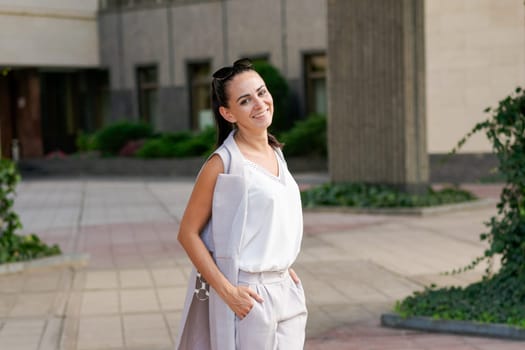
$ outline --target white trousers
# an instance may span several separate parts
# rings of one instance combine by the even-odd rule
[[[265,300],[261,303],[254,301],[253,309],[241,320],[236,318],[236,350],[300,350],[304,348],[307,313],[304,291],[300,282],[296,284],[289,275],[288,271],[280,272],[273,272],[251,273],[240,271],[239,276],[239,285],[247,285]]]

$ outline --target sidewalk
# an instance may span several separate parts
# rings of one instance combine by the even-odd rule
[[[66,253],[89,253],[91,257],[86,268],[76,269],[65,266],[28,271],[21,274],[0,276],[0,350],[135,350],[172,349],[178,326],[190,264],[176,240],[178,225],[192,186],[191,179],[164,179],[119,179],[30,180],[21,182],[15,207],[25,226],[25,232],[36,232],[49,243],[59,243]],[[432,282],[443,285],[456,284],[463,285],[480,278],[482,269],[457,276],[443,276],[439,273],[467,264],[485,249],[477,237],[484,229],[483,222],[496,212],[494,207],[420,218],[332,213],[305,213],[305,233],[302,252],[295,267],[305,286],[309,310],[306,349],[522,349],[523,343],[509,341],[393,330],[379,327],[379,314],[390,310],[396,301]],[[477,185],[471,188],[484,196],[497,196],[497,187]],[[319,177],[308,175],[297,176],[301,183],[323,181]]]

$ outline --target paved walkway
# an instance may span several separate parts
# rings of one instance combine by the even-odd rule
[[[0,277],[0,350],[106,350],[173,349],[190,264],[176,240],[178,224],[193,183],[187,179],[70,179],[65,180],[26,180],[19,185],[16,206],[27,232],[36,232],[49,243],[59,243],[66,253],[90,253],[89,264],[83,268],[62,267],[44,268]],[[433,281],[441,285],[465,284],[480,278],[482,272],[476,271],[457,276],[444,276],[440,273],[466,264],[483,252],[484,247],[477,237],[484,229],[483,222],[496,212],[493,207],[420,218],[329,213],[305,213],[305,235],[302,253],[295,267],[306,289],[309,311],[306,349],[390,349],[523,349],[523,343],[492,339],[432,334],[386,329],[379,326],[379,314],[390,310],[395,301]],[[471,188],[484,196],[497,196],[498,189],[493,186],[475,186]],[[302,175],[298,179],[304,185],[320,180],[318,176]]]

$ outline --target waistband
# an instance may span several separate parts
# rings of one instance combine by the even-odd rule
[[[239,283],[254,284],[264,284],[280,282],[286,279],[289,275],[288,270],[278,271],[269,271],[253,273],[240,270],[238,278]]]

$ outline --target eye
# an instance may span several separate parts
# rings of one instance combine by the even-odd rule
[[[263,96],[267,94],[267,90],[265,89],[263,89],[259,91],[259,96]]]
[[[249,99],[245,98],[247,99],[241,99],[239,103],[241,104],[239,105],[246,105],[249,101]]]

